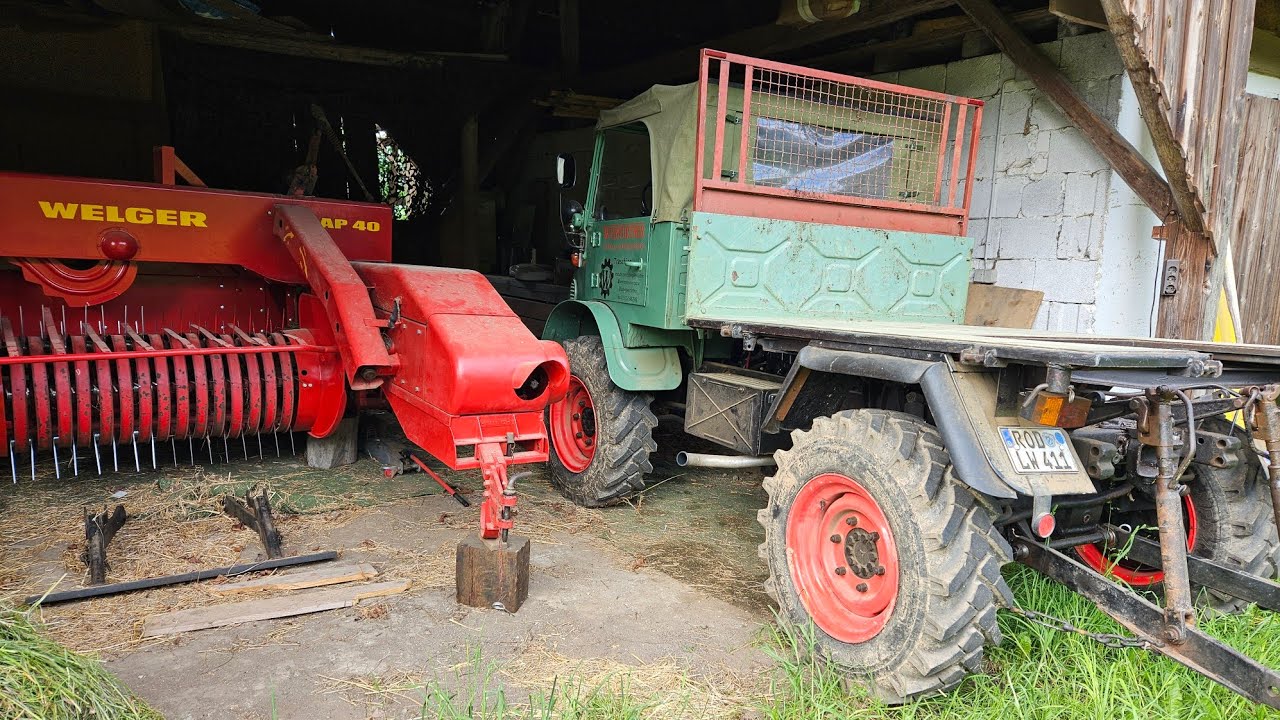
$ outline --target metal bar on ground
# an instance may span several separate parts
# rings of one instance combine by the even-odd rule
[[[231,576],[266,570],[334,560],[338,555],[337,551],[331,551],[245,564],[200,570],[185,573],[110,584],[27,597],[23,601],[23,605],[48,605],[63,602],[117,594],[172,585],[211,579],[222,576]]]
[[[1190,554],[1187,558],[1190,581],[1198,585],[1213,588],[1245,601],[1273,611],[1280,611],[1280,585],[1270,580],[1237,570]],[[1118,528],[1108,527],[1114,535],[1114,546],[1121,548],[1128,547],[1127,558],[1155,568],[1161,567],[1161,556],[1158,544],[1140,536],[1133,536]]]

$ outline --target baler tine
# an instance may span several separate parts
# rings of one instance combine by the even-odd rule
[[[178,442],[185,440],[194,465],[197,439],[206,445],[212,463],[215,440],[222,439],[222,455],[231,456],[230,441],[237,439],[247,459],[251,433],[262,455],[261,433],[280,434],[307,430],[321,448],[347,415],[349,398],[360,408],[390,406],[408,438],[453,469],[481,469],[485,482],[481,537],[501,539],[512,526],[508,464],[544,462],[549,448],[542,416],[547,403],[565,393],[568,362],[558,344],[536,340],[481,275],[469,271],[390,264],[391,209],[381,205],[145,184],[0,173],[0,257],[15,267],[0,270],[0,458],[7,455],[15,483],[21,459],[36,478],[36,453],[50,451],[59,477],[65,457],[78,475],[82,449],[90,449],[97,472],[126,463],[141,471],[146,456],[158,467],[157,442],[169,441],[176,465]],[[41,308],[28,334],[27,308]]]

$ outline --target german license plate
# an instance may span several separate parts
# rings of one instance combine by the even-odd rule
[[[999,432],[1011,461],[1014,471],[1020,474],[1076,472],[1078,468],[1075,456],[1068,437],[1062,429],[1053,428],[1000,427]]]

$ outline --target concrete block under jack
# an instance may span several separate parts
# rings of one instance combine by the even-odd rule
[[[323,438],[308,437],[306,445],[306,458],[308,467],[327,470],[354,463],[357,459],[358,419],[353,417],[341,420],[331,434]]]
[[[456,598],[459,603],[474,607],[491,607],[500,602],[506,611],[515,613],[528,597],[530,544],[528,538],[510,535],[506,544],[495,540],[488,540],[472,535],[458,544],[456,556]]]

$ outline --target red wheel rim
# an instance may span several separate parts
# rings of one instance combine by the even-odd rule
[[[578,377],[570,375],[567,395],[563,399],[551,405],[549,412],[550,434],[557,457],[570,472],[579,473],[590,467],[596,448],[596,422],[593,403],[590,393]]]
[[[791,576],[800,599],[816,625],[835,640],[850,643],[866,642],[881,631],[892,613],[899,588],[899,567],[895,542],[887,520],[877,503],[863,486],[842,474],[828,473],[813,478],[801,489],[792,505],[787,522],[787,555]]]
[[[1139,587],[1148,587],[1162,582],[1164,575],[1163,570],[1149,569],[1143,565],[1125,561],[1113,562],[1105,554],[1102,547],[1096,543],[1077,547],[1076,551],[1078,555],[1086,564],[1104,575],[1108,573],[1132,586]],[[1194,504],[1189,496],[1184,496],[1183,500],[1184,504],[1187,535],[1187,546],[1189,551],[1194,550],[1197,534],[1197,516]]]

